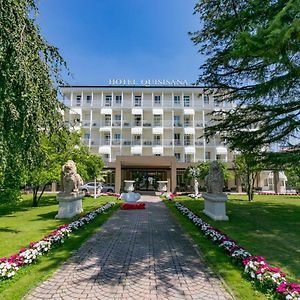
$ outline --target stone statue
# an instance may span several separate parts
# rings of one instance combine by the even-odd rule
[[[82,198],[84,197],[84,193],[79,191],[80,185],[82,184],[82,180],[80,176],[77,172],[75,162],[69,159],[62,167],[61,178],[61,182],[62,192],[57,194],[57,199],[59,203],[59,209],[58,213],[54,218],[60,219],[71,218],[74,216],[83,212],[82,205]]]
[[[224,179],[223,171],[217,161],[213,161],[210,166],[209,174],[205,177],[205,184],[207,193],[216,194],[218,194],[223,193]]]
[[[80,192],[79,191],[80,186],[83,182],[80,176],[77,172],[75,161],[69,160],[63,165],[62,169],[61,178],[62,193],[67,194],[76,193]]]
[[[203,193],[204,203],[204,208],[203,213],[210,217],[214,220],[221,220],[226,221],[229,219],[226,213],[226,206],[227,196],[224,192],[223,194],[224,178],[223,171],[217,161],[213,161],[210,166],[209,174],[205,178],[206,193]]]

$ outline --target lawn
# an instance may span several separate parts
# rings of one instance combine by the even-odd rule
[[[57,215],[58,206],[54,195],[45,195],[41,201],[40,207],[32,208],[30,196],[25,196],[22,202],[18,205],[13,207],[0,206],[0,239],[1,243],[0,252],[0,257],[11,255],[15,253],[21,248],[28,245],[32,241],[37,241],[56,228],[65,223],[69,223],[73,220],[57,220],[53,218]],[[66,240],[64,244],[47,255],[39,258],[37,263],[26,267],[22,268],[13,279],[0,282],[0,299],[21,299],[29,290],[48,277],[88,238],[93,233],[94,233],[119,206],[115,206],[108,211],[100,215],[93,221],[82,228],[75,232]],[[89,198],[83,198],[83,207],[85,213],[101,206],[108,201],[118,202],[115,197],[103,196],[97,199]]]
[[[227,214],[229,217],[229,222],[221,221],[214,221],[202,213],[204,206],[204,200],[193,200],[188,197],[177,197],[181,202],[204,220],[225,233],[238,242],[238,244],[244,247],[254,255],[263,255],[271,265],[282,268],[287,274],[289,281],[300,282],[300,197],[296,196],[284,196],[266,195],[256,196],[253,202],[249,203],[245,196],[235,195],[230,195],[227,204]],[[240,299],[246,299],[250,297],[245,294],[247,286],[247,284],[238,286],[238,275],[235,271],[239,268],[229,266],[230,258],[225,258],[221,250],[216,245],[204,238],[198,229],[178,213],[173,203],[167,201],[167,206],[175,213],[187,230],[197,242],[207,260],[211,263],[212,267],[221,274]],[[258,295],[259,299],[263,296]]]

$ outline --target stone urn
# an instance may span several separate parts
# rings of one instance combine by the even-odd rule
[[[134,189],[134,185],[135,181],[133,180],[124,180],[124,185],[125,183],[124,189],[126,192],[127,193],[122,193],[120,197],[123,200],[127,202],[137,202],[141,197],[142,196],[138,193],[133,193]]]
[[[75,163],[71,160],[70,160],[62,167],[61,180],[62,191],[57,194],[57,199],[59,203],[59,209],[58,213],[54,218],[60,219],[71,218],[74,216],[83,212],[82,205],[82,198],[84,197],[84,193],[79,191],[80,185],[82,184],[82,180],[80,176],[77,172]]]
[[[167,192],[168,188],[168,181],[157,181],[158,185],[158,191],[161,192]]]
[[[133,192],[134,190],[134,185],[135,181],[133,180],[124,180],[124,185],[125,183],[124,190],[127,192]]]

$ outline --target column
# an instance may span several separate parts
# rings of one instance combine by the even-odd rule
[[[279,175],[279,171],[273,171],[273,179],[274,189],[275,193],[280,193],[280,184]]]
[[[117,159],[116,160],[115,177],[115,191],[116,193],[120,193],[121,189],[121,161]]]

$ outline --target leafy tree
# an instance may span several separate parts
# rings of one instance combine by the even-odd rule
[[[300,190],[300,168],[299,164],[292,167],[287,168],[285,171],[285,173],[287,177],[288,181],[288,185],[294,188],[299,192]]]
[[[104,164],[100,156],[89,153],[89,149],[84,145],[80,143],[80,135],[76,132],[70,132],[66,131],[64,134],[56,135],[52,135],[51,139],[47,138],[47,136],[40,136],[41,154],[39,161],[38,161],[27,170],[27,183],[32,186],[33,194],[33,200],[32,205],[37,207],[47,185],[54,181],[59,181],[61,176],[61,169],[63,164],[68,160],[74,160],[76,164],[78,173],[80,174],[83,180],[88,180],[92,178],[97,178],[100,174]]]
[[[18,195],[22,177],[22,171],[40,159],[40,151],[39,136],[43,131],[46,136],[50,136],[54,133],[58,132],[63,125],[62,116],[60,112],[61,105],[57,100],[57,87],[61,82],[59,75],[61,68],[65,67],[65,62],[59,54],[57,48],[50,45],[44,40],[36,23],[36,17],[39,11],[35,0],[0,0],[0,22],[1,26],[0,35],[0,161],[0,171],[2,175],[0,191],[3,200],[12,199]]]
[[[191,180],[196,178],[199,180],[204,180],[207,175],[208,175],[210,167],[211,162],[202,162],[197,165],[193,166],[190,166],[185,170],[184,175],[185,180],[186,178],[186,183],[190,183]],[[228,180],[231,176],[230,172],[227,167],[224,163],[219,163],[223,171],[225,181],[226,180]]]
[[[198,82],[210,87],[216,87],[216,93],[223,93],[223,100],[219,97],[217,101],[235,102],[235,108],[227,112],[220,110],[212,114],[212,119],[216,122],[206,129],[206,135],[210,136],[218,133],[236,149],[236,145],[243,149],[248,149],[252,147],[267,145],[273,142],[283,140],[291,135],[299,135],[300,113],[299,89],[300,77],[300,0],[285,0],[265,1],[257,0],[241,1],[233,0],[229,1],[221,0],[199,0],[195,7],[195,14],[199,14],[201,22],[201,30],[191,33],[192,42],[199,47],[199,52],[208,56],[201,68],[202,72]]]
[[[263,169],[263,164],[261,163],[259,153],[257,152],[251,151],[253,152],[243,152],[239,155],[236,156],[234,162],[234,168],[236,176],[240,178],[242,183],[245,187],[247,192],[248,200],[252,201],[254,197],[254,185],[258,175]]]

